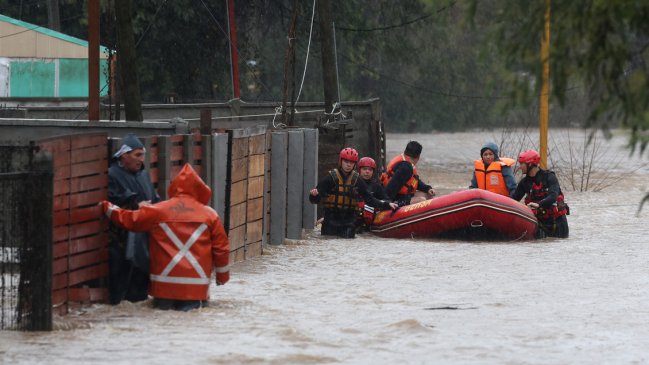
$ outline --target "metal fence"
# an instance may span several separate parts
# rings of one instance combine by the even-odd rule
[[[39,156],[35,159],[25,152],[24,147],[19,148],[0,146],[0,159],[5,162],[0,168],[0,329],[33,330],[49,330],[52,326],[51,283],[51,232],[52,182],[51,159]],[[7,161],[20,161],[20,164],[12,164]],[[30,160],[28,165],[21,164],[24,160]],[[6,171],[8,170],[29,170],[27,171]]]

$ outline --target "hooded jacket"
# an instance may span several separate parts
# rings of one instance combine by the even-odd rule
[[[151,201],[151,203],[158,203],[160,199],[152,184],[148,173],[143,166],[140,171],[133,173],[128,171],[119,164],[119,160],[115,158],[108,171],[109,182],[108,185],[108,200],[112,203],[124,208],[134,210],[138,209],[138,203],[145,201]],[[139,232],[117,231],[118,239],[121,244],[125,244],[125,259],[129,261],[136,267],[145,274],[149,273],[149,259],[148,243],[149,239],[147,233]]]
[[[488,149],[494,153],[494,161],[486,167],[482,158],[474,160],[474,172],[471,183],[470,188],[477,188],[490,191],[496,193],[506,196],[510,196],[515,190],[517,185],[511,168],[515,163],[515,160],[507,158],[500,158],[498,154],[499,150],[496,144],[492,143],[485,143],[480,151],[480,157]]]
[[[136,211],[121,209],[107,202],[103,203],[104,210],[111,221],[129,230],[136,231],[148,231],[150,235],[150,280],[149,294],[157,298],[184,300],[208,300],[209,282],[213,267],[216,267],[216,284],[225,284],[229,279],[229,242],[218,214],[207,205],[211,196],[211,190],[200,178],[189,164],[186,164],[171,183],[168,189],[169,200],[150,206],[143,207]]]

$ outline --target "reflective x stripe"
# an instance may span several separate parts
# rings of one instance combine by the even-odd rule
[[[229,265],[227,265],[223,267],[217,267],[215,270],[216,273],[221,273],[228,272],[229,270]]]
[[[174,244],[178,247],[179,251],[172,259],[162,272],[159,277],[168,277],[170,272],[181,260],[184,256],[188,260],[202,279],[209,280],[202,268],[196,260],[194,256],[189,252],[190,248],[207,228],[207,224],[201,224],[189,238],[184,245],[166,223],[159,223],[160,226]],[[181,279],[192,279],[190,278],[178,278]]]
[[[201,285],[209,284],[209,278],[203,278],[181,277],[171,277],[167,276],[155,275],[151,274],[150,277],[152,281],[170,283],[178,284]]]

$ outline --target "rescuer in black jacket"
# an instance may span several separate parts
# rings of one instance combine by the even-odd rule
[[[535,150],[528,150],[523,152],[519,155],[518,160],[522,173],[526,176],[519,182],[515,191],[512,195],[513,199],[518,201],[525,196],[525,204],[535,212],[539,223],[539,229],[536,237],[541,238],[545,236],[550,236],[562,238],[568,238],[569,234],[569,229],[566,215],[569,215],[569,208],[565,201],[558,181],[553,171],[544,170],[539,167],[540,159],[540,155]]]

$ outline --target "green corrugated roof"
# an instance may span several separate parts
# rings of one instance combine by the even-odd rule
[[[29,23],[19,20],[0,14],[0,21],[2,21],[18,26],[56,38],[65,41],[86,47],[88,47],[88,42],[84,40],[67,35],[47,28]],[[100,52],[108,52],[107,48],[103,46],[100,46]]]

